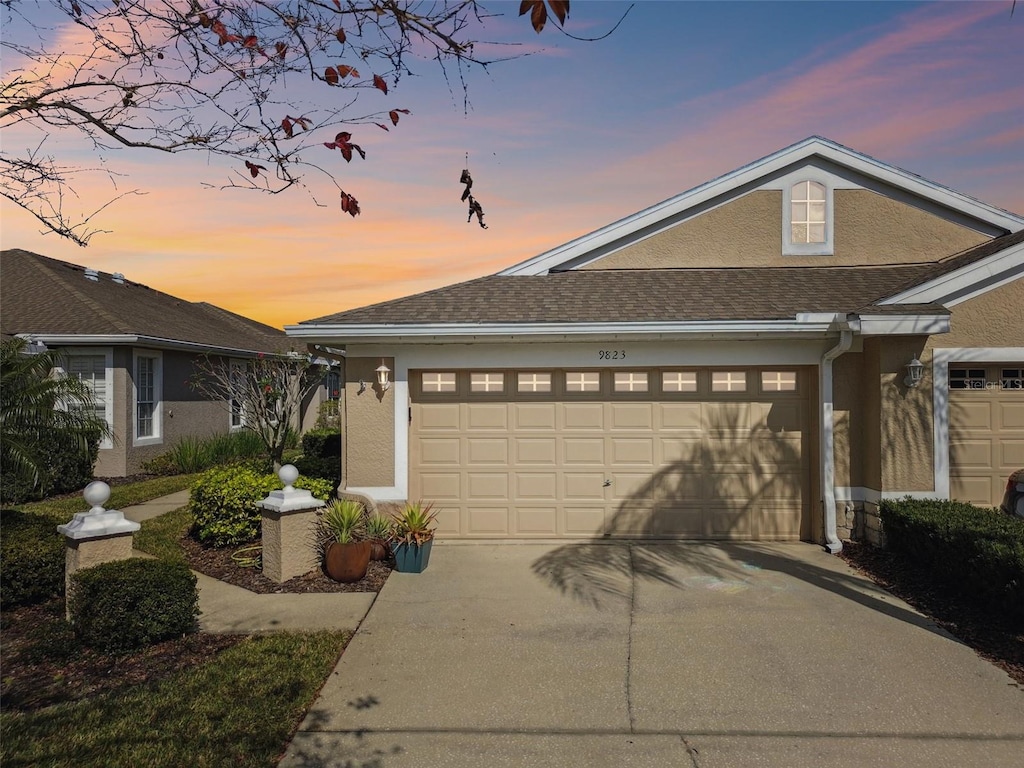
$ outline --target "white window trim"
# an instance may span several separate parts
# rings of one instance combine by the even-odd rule
[[[133,447],[162,444],[163,440],[162,423],[162,385],[163,377],[162,352],[156,350],[134,349],[132,364],[132,425]],[[153,381],[153,435],[140,437],[138,433],[138,363],[141,358],[150,358],[154,360]]]
[[[104,419],[113,434],[114,428],[114,386],[113,347],[79,347],[71,348],[63,347],[60,352],[66,357],[103,355],[105,359],[104,365],[105,373]],[[99,444],[99,449],[110,449],[114,447],[111,437],[103,437]]]
[[[232,404],[233,398],[229,390],[227,401],[228,407],[228,425],[229,431],[237,431],[245,428],[246,422],[244,402],[239,406],[239,424],[233,424],[234,411]],[[229,378],[233,378],[235,368],[241,368],[243,375],[247,374],[248,368],[248,361],[237,359],[229,359]]]
[[[787,177],[783,186],[782,235],[782,256],[830,256],[834,254],[834,201],[833,190],[834,180],[831,175],[819,169],[809,166],[804,168],[798,173]],[[825,241],[821,243],[793,243],[792,238],[792,192],[794,186],[807,181],[815,182],[824,188],[825,200]]]

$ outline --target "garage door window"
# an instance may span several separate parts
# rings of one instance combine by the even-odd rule
[[[1018,368],[1001,370],[1001,390],[1024,392],[1024,369]]]
[[[470,380],[470,388],[472,392],[479,393],[502,393],[504,390],[504,374],[500,372],[490,372],[486,373],[471,373]]]
[[[986,374],[985,369],[977,369],[963,368],[955,369],[951,368],[949,372],[949,388],[956,390],[985,390],[986,386]]]
[[[551,373],[519,373],[517,377],[517,388],[520,393],[538,393],[551,391]]]
[[[614,375],[614,391],[619,392],[648,392],[648,374],[645,372],[616,372]]]
[[[425,393],[450,393],[456,391],[456,374],[453,372],[424,372],[422,375],[422,391]]]
[[[719,392],[742,392],[746,391],[746,373],[743,371],[717,371],[712,373],[712,391]]]
[[[695,371],[667,371],[662,373],[662,390],[665,392],[697,392],[697,375]]]
[[[566,392],[596,392],[600,391],[600,374],[597,372],[566,372]]]
[[[791,392],[796,391],[796,373],[793,371],[763,371],[761,374],[761,383],[762,391],[767,392]]]

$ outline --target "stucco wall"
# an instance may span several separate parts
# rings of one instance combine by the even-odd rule
[[[588,265],[585,269],[602,269],[749,266],[789,266],[835,264],[861,265],[932,261],[985,241],[987,236],[872,191],[840,189],[834,191],[834,256],[782,256],[783,193],[779,191],[755,191]]]
[[[345,418],[344,449],[345,487],[391,487],[395,485],[394,468],[394,400],[395,392],[394,387],[382,393],[376,383],[376,368],[381,364],[381,358],[348,358],[346,362],[344,396]],[[385,364],[394,371],[395,366],[393,358],[384,358]],[[366,389],[359,395],[360,379],[366,382]]]
[[[128,376],[128,370],[131,366],[132,354],[130,348],[114,347],[112,351],[113,379],[113,447],[109,449],[100,448],[94,470],[94,475],[98,477],[119,477],[127,474],[127,454],[131,444],[130,424],[131,394],[131,382]]]
[[[1024,346],[1024,277],[952,307],[951,328],[950,333],[930,338],[929,348],[989,347],[1015,347]]]
[[[834,464],[834,484],[841,487],[857,486],[861,484],[863,451],[862,426],[864,418],[862,393],[863,389],[863,354],[847,353],[836,360],[833,365]]]
[[[922,491],[934,491],[932,378],[930,373],[931,353],[924,350],[926,337],[891,337],[882,340],[879,347],[881,486],[883,492]],[[913,357],[918,357],[924,365],[924,376],[918,387],[910,388],[905,385],[906,365]]]

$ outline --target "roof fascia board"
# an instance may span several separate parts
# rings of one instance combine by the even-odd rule
[[[704,203],[783,170],[789,166],[817,155],[831,162],[943,206],[1008,232],[1014,232],[1024,229],[1024,218],[982,202],[819,137],[812,137],[604,227],[497,273],[501,275],[542,275],[590,252],[608,246],[664,219],[677,216],[687,209]]]
[[[872,315],[868,313],[861,313],[859,317],[859,333],[863,336],[898,335],[931,335],[944,334],[950,332],[950,319],[949,315],[917,314],[895,315],[891,314],[879,315]]]
[[[18,337],[40,341],[48,345],[135,345],[211,353],[253,356],[260,354],[262,350],[249,350],[216,346],[143,335],[121,334],[59,334],[37,333],[20,333]]]
[[[953,306],[1019,278],[1024,274],[1024,243],[1019,243],[997,253],[882,300],[878,304],[887,305],[905,303],[937,303]]]

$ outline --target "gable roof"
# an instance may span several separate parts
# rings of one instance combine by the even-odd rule
[[[742,193],[766,178],[817,157],[957,213],[992,236],[1024,230],[1024,218],[954,190],[821,137],[813,136],[655,205],[501,271],[500,275],[540,275],[552,271],[571,268],[605,255],[647,234],[657,231],[686,217],[687,213],[729,196]]]
[[[57,339],[64,343],[142,343],[168,346],[257,353],[284,351],[293,344],[282,331],[204,302],[194,303],[125,279],[119,283],[111,273],[95,272],[95,281],[86,277],[86,268],[19,249],[0,251],[0,290],[0,328],[5,335],[21,334]]]

